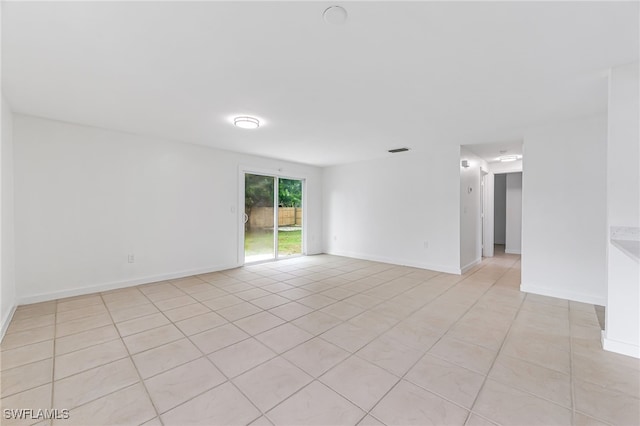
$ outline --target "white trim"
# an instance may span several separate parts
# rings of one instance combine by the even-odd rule
[[[366,254],[353,252],[337,251],[326,251],[325,254],[326,254],[364,260],[387,263],[396,265],[413,267],[451,274],[461,275],[461,270],[458,268],[426,263],[410,261],[406,260]]]
[[[521,250],[507,250],[505,247],[505,254],[512,254],[521,255]]]
[[[602,344],[604,350],[621,354],[636,358],[640,358],[640,346],[635,345],[628,343],[614,340],[606,338],[606,333],[604,330],[602,333]]]
[[[23,297],[18,298],[18,305],[22,305],[36,303],[64,298],[89,294],[139,285],[202,274],[236,268],[241,265],[220,265],[157,275],[142,277],[128,280],[124,280],[111,282],[52,292]]]
[[[305,257],[308,253],[308,233],[306,232],[307,216],[308,212],[307,201],[308,200],[307,193],[307,179],[306,177],[303,179],[301,179],[302,191],[302,227],[302,240],[301,255]]]
[[[17,308],[17,305],[13,305],[11,309],[6,317],[2,319],[2,321],[0,329],[0,342],[2,341],[4,337],[14,315]]]
[[[606,298],[598,296],[561,290],[540,286],[526,284],[522,283],[519,289],[523,292],[542,295],[552,297],[585,303],[603,306],[606,306]]]
[[[274,257],[276,261],[279,257],[279,246],[278,244],[279,236],[279,186],[280,182],[278,177],[274,177],[273,180],[273,226],[272,245]]]
[[[245,249],[244,245],[245,237],[245,226],[244,217],[246,204],[245,203],[245,166],[240,165],[238,169],[238,199],[237,218],[238,222],[237,227],[238,237],[237,262],[240,266],[245,264]]]
[[[282,169],[267,168],[261,167],[255,167],[250,165],[244,164],[239,164],[239,170],[241,175],[246,172],[247,173],[262,175],[266,176],[270,176],[287,179],[298,180],[307,179],[308,177],[307,173],[295,171],[291,173]]]
[[[464,274],[470,270],[477,265],[481,263],[482,259],[480,258],[469,263],[461,268],[461,274]]]
[[[482,177],[484,183],[483,188],[483,239],[482,243],[483,247],[482,254],[483,257],[494,257],[494,190],[495,176],[491,171]]]

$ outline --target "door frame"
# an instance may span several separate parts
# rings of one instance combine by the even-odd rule
[[[494,177],[494,173],[481,169],[482,200],[481,213],[482,226],[481,245],[482,257],[494,257]]]
[[[275,243],[277,238],[278,208],[277,198],[278,192],[278,179],[283,179],[300,180],[302,183],[302,219],[303,223],[302,228],[302,239],[301,256],[306,256],[307,252],[307,184],[307,176],[302,173],[289,172],[282,169],[274,169],[264,168],[247,165],[240,165],[238,176],[238,207],[237,214],[238,240],[237,261],[239,266],[245,265],[245,251],[244,247],[245,233],[244,220],[245,198],[245,174],[252,174],[271,177],[275,178],[274,187],[274,222],[275,226],[274,231],[274,259],[269,261],[279,261],[277,246]]]

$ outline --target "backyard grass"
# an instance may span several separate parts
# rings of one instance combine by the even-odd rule
[[[245,232],[245,254],[248,256],[268,253],[272,252],[273,244],[273,235],[271,231],[251,230]],[[302,230],[296,230],[294,231],[282,231],[278,233],[278,250],[280,256],[286,256],[296,254],[301,254],[302,250]]]

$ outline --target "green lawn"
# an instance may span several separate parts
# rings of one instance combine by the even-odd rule
[[[273,242],[273,235],[271,231],[250,230],[245,233],[245,252],[246,256],[268,253],[272,252]],[[302,230],[278,232],[278,250],[280,256],[284,256],[302,253]]]

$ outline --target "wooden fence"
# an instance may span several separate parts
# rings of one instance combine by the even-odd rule
[[[254,207],[251,211],[248,224],[250,228],[273,228],[274,207]],[[278,210],[278,226],[302,226],[302,208],[288,207],[280,207]]]

